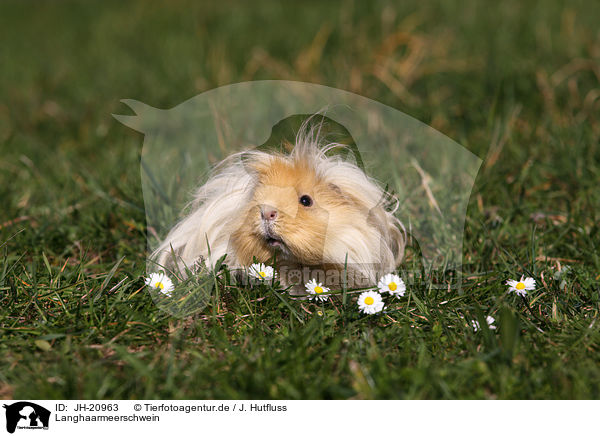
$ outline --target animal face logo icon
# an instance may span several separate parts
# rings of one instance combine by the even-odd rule
[[[43,407],[34,403],[22,401],[9,405],[4,405],[6,417],[6,428],[9,433],[14,433],[18,426],[20,428],[32,429],[39,428],[48,429],[51,412]]]

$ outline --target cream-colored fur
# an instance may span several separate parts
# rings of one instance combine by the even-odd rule
[[[349,286],[373,285],[381,275],[395,270],[404,255],[405,231],[401,223],[386,206],[390,199],[377,182],[370,178],[356,165],[338,155],[327,156],[327,152],[340,144],[320,145],[317,129],[305,129],[298,135],[293,150],[288,154],[272,154],[255,150],[234,154],[219,164],[205,184],[199,187],[190,206],[190,213],[171,230],[152,256],[155,262],[165,268],[182,270],[202,260],[210,267],[223,255],[227,255],[225,262],[231,269],[241,269],[250,266],[255,258],[260,262],[270,262],[275,258],[283,285],[291,284],[289,271],[304,271],[324,281],[324,273],[331,287],[339,287],[344,273]],[[312,203],[309,207],[300,203],[301,196],[308,196]],[[265,219],[265,212],[276,212],[276,219]],[[304,275],[296,284],[299,290],[308,278]]]

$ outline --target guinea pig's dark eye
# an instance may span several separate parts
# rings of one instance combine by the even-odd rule
[[[303,206],[308,207],[312,206],[313,202],[312,198],[311,197],[307,195],[304,195],[300,197],[299,201]]]

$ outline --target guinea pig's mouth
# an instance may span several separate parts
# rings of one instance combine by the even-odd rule
[[[288,258],[292,255],[286,243],[282,239],[275,235],[271,234],[267,234],[265,237],[265,241],[268,246],[274,251],[275,251],[281,255],[281,258]]]
[[[271,228],[268,227],[264,229],[263,236],[264,240],[268,246],[282,250],[284,250],[287,248],[285,243],[282,238],[275,234]]]
[[[275,236],[267,235],[266,238],[266,242],[269,246],[274,247],[281,248],[285,245],[283,241],[279,238]]]

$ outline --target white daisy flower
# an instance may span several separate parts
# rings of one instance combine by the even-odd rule
[[[373,291],[367,291],[360,294],[357,301],[359,307],[359,311],[368,314],[373,314],[379,312],[383,310],[384,306],[381,295],[377,292]]]
[[[521,296],[527,295],[527,291],[535,290],[535,280],[530,277],[525,278],[522,275],[520,281],[514,280],[508,280],[505,284],[509,286],[509,292],[514,292]]]
[[[496,326],[492,324],[495,322],[495,318],[494,318],[491,316],[487,316],[486,319],[486,321],[490,330],[495,330],[496,328]],[[479,330],[480,326],[478,322],[479,321],[473,320],[472,322],[472,326],[475,332]]]
[[[249,274],[254,277],[261,280],[269,280],[274,278],[275,274],[274,268],[270,266],[266,266],[262,263],[254,263],[249,269]]]
[[[315,278],[305,284],[306,291],[310,294],[308,298],[311,300],[315,299],[321,301],[327,301],[329,297],[328,293],[330,289],[324,286],[320,283],[321,282],[317,283]]]
[[[405,284],[399,276],[395,274],[387,274],[380,279],[378,283],[378,288],[381,293],[388,292],[392,295],[395,295],[399,298],[405,294],[406,288]]]
[[[146,285],[153,289],[155,289],[168,296],[171,296],[174,286],[170,278],[164,273],[160,272],[161,273],[152,273],[145,281]]]

